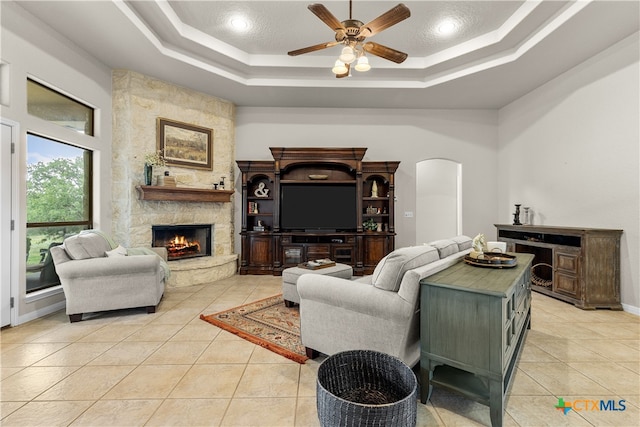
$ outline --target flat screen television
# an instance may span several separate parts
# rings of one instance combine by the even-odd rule
[[[309,231],[354,231],[357,227],[356,200],[356,184],[328,184],[281,184],[280,225],[281,229],[288,231],[300,230]]]

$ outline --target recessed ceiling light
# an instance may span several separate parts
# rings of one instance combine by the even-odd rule
[[[248,29],[249,27],[249,23],[245,18],[239,17],[234,17],[236,18],[232,18],[230,22],[232,27],[236,30],[239,31],[244,31]]]
[[[437,26],[437,30],[439,34],[444,35],[449,35],[457,31],[458,26],[457,22],[451,19],[445,19]]]

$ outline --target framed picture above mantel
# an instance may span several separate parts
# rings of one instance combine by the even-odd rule
[[[209,170],[213,170],[213,130],[211,129],[158,117],[157,122],[157,126],[158,150],[161,150],[167,165]]]

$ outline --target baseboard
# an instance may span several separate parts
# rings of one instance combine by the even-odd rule
[[[59,302],[30,312],[24,315],[18,317],[17,324],[11,326],[16,326],[48,315],[63,309],[66,307],[66,300],[64,300]]]
[[[622,303],[623,310],[626,312],[633,314],[637,316],[640,316],[640,307],[638,307],[627,304]]]

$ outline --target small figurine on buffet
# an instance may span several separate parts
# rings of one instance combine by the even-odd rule
[[[474,237],[472,244],[472,249],[469,256],[473,258],[481,258],[487,248],[486,243],[486,238],[484,234],[481,233]]]

